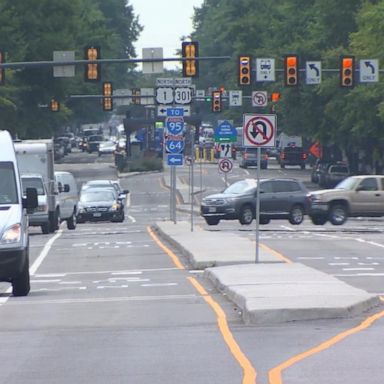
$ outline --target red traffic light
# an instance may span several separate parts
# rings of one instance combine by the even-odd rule
[[[340,86],[343,87],[348,87],[350,88],[354,86],[354,76],[355,58],[352,56],[343,56],[341,57],[340,68]]]
[[[299,63],[298,56],[296,55],[286,55],[284,59],[284,81],[286,86],[297,86],[299,82]]]

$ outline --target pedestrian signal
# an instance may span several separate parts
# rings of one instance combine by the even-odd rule
[[[199,73],[199,63],[196,57],[198,57],[199,51],[198,46],[198,42],[194,41],[195,42],[182,42],[182,55],[183,59],[190,59],[188,60],[183,60],[182,67],[183,77],[198,77]]]
[[[60,109],[60,104],[57,100],[53,99],[50,102],[50,110],[53,112],[58,112]]]
[[[94,63],[90,63],[85,65],[85,80],[88,81],[95,82],[100,80],[100,64]],[[101,58],[100,55],[100,48],[98,47],[89,46],[85,48],[85,60],[92,61],[98,60]]]

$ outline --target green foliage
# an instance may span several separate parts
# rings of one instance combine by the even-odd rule
[[[163,169],[163,161],[161,158],[157,157],[144,157],[139,159],[129,160],[126,165],[124,171],[129,172],[136,172],[157,171],[162,171]]]
[[[125,0],[111,0],[107,2],[100,0],[0,0],[0,38],[2,42],[1,48],[6,52],[6,62],[52,61],[54,51],[75,51],[75,59],[83,59],[85,45],[100,45],[102,58],[110,58],[131,57],[135,55],[133,43],[137,38],[141,28],[131,6],[127,5]],[[104,116],[99,99],[71,99],[69,95],[82,94],[101,94],[101,83],[91,84],[84,82],[84,65],[77,65],[75,78],[53,78],[52,67],[23,68],[15,70],[6,69],[6,85],[0,88],[0,110],[2,114],[2,124],[16,132],[22,137],[48,137],[63,126],[68,125],[71,121],[84,122],[100,121]],[[102,66],[102,80],[123,84],[129,80],[120,64]],[[61,102],[61,108],[59,113],[52,114],[47,107],[52,97]],[[126,69],[133,66],[125,65]]]

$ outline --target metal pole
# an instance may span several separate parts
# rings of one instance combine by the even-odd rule
[[[191,205],[191,228],[191,232],[193,232],[193,223],[194,225],[193,218],[193,208],[194,188],[194,133],[192,127],[190,131],[191,147],[191,167],[190,165],[191,173],[190,183],[191,189],[190,199]]]
[[[177,221],[176,216],[176,204],[177,186],[176,168],[176,166],[171,167],[173,168],[174,188],[174,192],[173,207],[173,211],[174,223],[175,225]]]
[[[169,204],[170,210],[170,221],[173,221],[173,177],[172,166],[169,167],[170,186],[170,200]]]
[[[260,211],[260,187],[259,189],[260,183],[260,172],[261,164],[260,166],[261,160],[261,149],[259,146],[257,149],[257,180],[256,201],[256,256],[255,263],[259,263],[259,231]]]

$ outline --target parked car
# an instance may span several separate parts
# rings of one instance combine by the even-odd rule
[[[287,219],[291,224],[296,225],[301,224],[308,209],[308,191],[302,182],[298,180],[289,178],[279,178],[275,179],[260,179],[260,224],[267,224],[272,219]],[[250,224],[256,216],[256,206],[257,180],[253,179],[247,179],[236,182],[231,185],[221,193],[210,195],[202,199],[201,207],[201,214],[209,225],[216,225],[222,220],[238,220],[241,224],[246,225]]]
[[[309,216],[315,225],[324,225],[328,220],[334,225],[341,225],[345,223],[348,217],[375,217],[384,216],[384,176],[376,175],[361,175],[359,176],[351,176],[342,181],[333,189],[327,189],[309,192],[308,196],[310,203],[309,212]]]
[[[307,154],[302,147],[293,146],[289,146],[281,149],[279,157],[279,163],[281,168],[285,168],[286,165],[292,166],[296,165],[300,166],[301,169],[305,169],[307,157],[308,157]]]
[[[82,191],[80,195],[80,199],[78,207],[77,220],[78,223],[83,223],[87,221],[105,221],[124,222],[124,207],[122,203],[119,199],[114,189],[108,188],[90,188]]]
[[[346,164],[340,163],[332,163],[320,169],[319,176],[319,181],[318,179],[319,186],[327,188],[332,188],[337,185],[337,184],[351,175],[349,168]]]
[[[258,166],[257,154],[258,148],[256,147],[243,147],[241,151],[241,158],[239,166],[242,168],[246,168],[250,166]],[[268,167],[268,158],[267,149],[265,148],[261,148],[261,155],[260,168],[263,169],[267,169]]]

